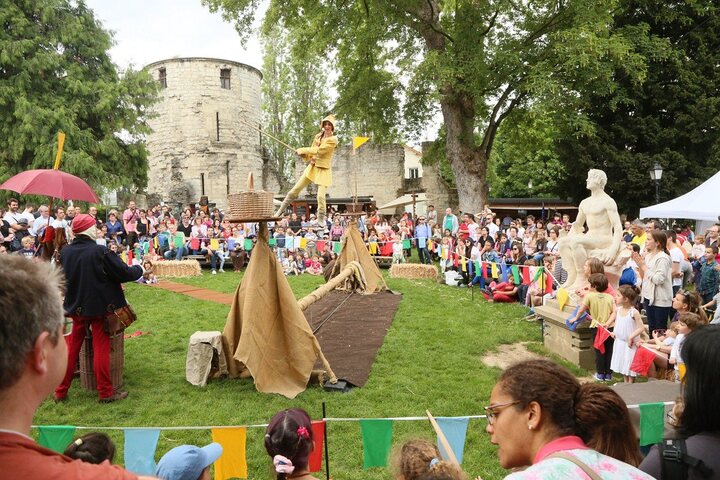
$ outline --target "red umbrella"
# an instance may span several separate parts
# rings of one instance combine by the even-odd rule
[[[36,169],[22,172],[12,177],[0,185],[0,189],[15,191],[20,194],[30,194],[43,195],[66,200],[74,200],[98,203],[99,199],[90,186],[80,178],[62,171],[53,169]]]

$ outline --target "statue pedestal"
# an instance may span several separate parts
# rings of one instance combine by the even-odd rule
[[[535,313],[543,319],[543,343],[548,350],[581,367],[593,371],[595,367],[595,355],[593,345],[594,337],[587,321],[583,322],[573,331],[569,330],[564,322],[573,312],[576,305],[566,305],[562,311],[556,299],[546,300],[546,305],[535,307]]]

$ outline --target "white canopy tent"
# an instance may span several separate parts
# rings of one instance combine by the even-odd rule
[[[691,219],[714,223],[718,221],[718,217],[720,213],[720,171],[705,182],[689,192],[672,200],[640,209],[640,218],[670,218]]]

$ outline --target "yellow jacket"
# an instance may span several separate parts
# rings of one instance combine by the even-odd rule
[[[297,153],[307,162],[314,160],[314,164],[309,162],[303,174],[315,184],[330,187],[332,184],[332,173],[331,169],[333,156],[337,146],[338,140],[335,135],[328,137],[322,138],[322,132],[315,136],[311,147],[305,147],[297,149]]]

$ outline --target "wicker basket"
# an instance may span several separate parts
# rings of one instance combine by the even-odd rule
[[[254,183],[252,173],[248,175],[247,187],[247,191],[228,195],[228,203],[230,211],[230,217],[237,219],[249,219],[268,218],[273,217],[273,193],[261,190],[256,192],[254,189]]]
[[[80,351],[80,375],[81,385],[85,390],[96,391],[97,385],[93,367],[93,358],[92,335],[90,331],[88,331]],[[124,335],[122,332],[118,334],[110,337],[111,352],[110,353],[110,371],[113,388],[117,391],[123,384],[124,356]]]

